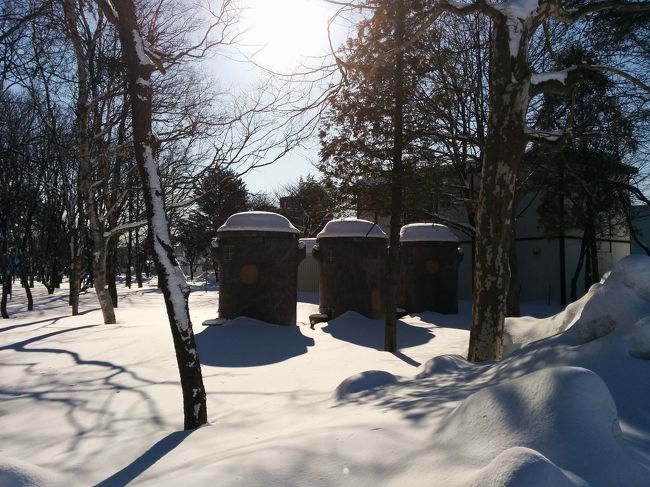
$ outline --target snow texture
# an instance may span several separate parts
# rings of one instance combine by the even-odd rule
[[[403,226],[400,231],[400,242],[417,242],[421,241],[444,242],[459,242],[458,238],[447,226],[433,223],[414,223]]]
[[[473,479],[467,483],[465,487],[571,487],[575,485],[560,468],[537,451],[528,448],[516,446],[503,451],[485,467],[478,472]]]
[[[176,366],[162,296],[155,279],[130,290],[119,284],[118,326],[105,327],[93,293],[81,295],[81,316],[69,316],[66,283],[50,297],[43,286],[35,286],[35,311],[27,312],[24,294],[17,289],[7,307],[12,318],[0,322],[0,485],[175,486],[179,483],[226,486],[393,486],[498,487],[540,486],[647,487],[650,469],[649,316],[650,257],[627,257],[579,302],[548,318],[557,308],[522,303],[522,311],[546,318],[509,319],[506,327],[514,347],[503,360],[476,364],[465,361],[472,304],[461,300],[458,316],[430,312],[404,316],[397,323],[398,353],[383,353],[384,322],[349,313],[310,329],[308,316],[318,311],[317,295],[303,295],[297,306],[298,326],[278,327],[243,317],[199,330],[196,335],[208,400],[209,424],[191,433],[183,431],[182,407]],[[190,303],[194,323],[213,317],[218,304],[218,288],[197,283]]]
[[[641,485],[646,477],[642,466],[635,462],[621,443],[621,432],[615,403],[606,385],[598,375],[584,368],[560,366],[547,368],[495,385],[485,387],[468,397],[455,409],[435,435],[440,444],[453,451],[463,450],[466,460],[473,459],[473,463],[488,460],[493,463],[476,475],[475,479],[480,479],[484,474],[494,482],[480,485]],[[494,453],[522,446],[538,453],[536,460],[531,463],[531,455],[509,454],[501,458],[492,458]],[[542,481],[545,477],[561,483],[526,483],[536,477]],[[568,479],[556,466],[561,466],[573,479]],[[606,466],[613,463],[619,466],[612,471]],[[468,485],[479,485],[474,481]]]
[[[650,360],[650,317],[645,317],[636,322],[633,326],[629,341],[630,349],[629,347],[630,354],[634,357],[645,360]]]
[[[323,229],[317,236],[317,238],[358,237],[381,238],[388,238],[378,224],[365,220],[353,218],[345,218],[343,219],[334,219],[327,223]]]
[[[60,475],[29,463],[0,455],[0,486],[7,487],[64,487],[65,483]]]
[[[440,355],[429,360],[424,364],[423,369],[416,377],[417,379],[421,379],[433,376],[457,373],[461,373],[472,366],[465,358],[459,355]]]
[[[561,314],[542,320],[526,317],[506,320],[504,336],[504,354],[509,355],[531,342],[565,332],[565,339],[576,344],[585,343],[606,336],[622,325],[621,333],[629,333],[630,327],[644,317],[650,315],[650,274],[649,257],[640,255],[631,255],[621,259],[612,272],[590,288],[589,292],[579,300],[569,305]],[[645,315],[638,306],[624,305],[638,302],[643,310],[648,305],[648,311]],[[643,335],[643,324],[636,329]]]
[[[260,211],[251,211],[232,214],[226,221],[217,231],[218,234],[225,232],[238,231],[260,231],[269,232],[292,233],[296,234],[300,233],[298,229],[292,225],[287,218],[277,213]]]
[[[336,388],[335,397],[338,400],[342,400],[352,395],[382,386],[386,386],[397,383],[397,378],[391,373],[383,371],[372,370],[360,373],[346,379]]]

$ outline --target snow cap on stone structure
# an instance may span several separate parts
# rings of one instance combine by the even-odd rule
[[[458,238],[447,226],[434,223],[415,223],[402,226],[400,233],[400,242],[407,242],[430,241],[439,242],[459,242]]]
[[[377,224],[369,221],[355,218],[345,218],[332,220],[326,224],[322,231],[317,236],[317,238],[350,237],[388,238],[383,231]]]
[[[223,225],[218,228],[217,233],[228,231],[256,231],[292,233],[296,234],[300,233],[298,229],[292,225],[290,221],[285,217],[276,213],[260,211],[250,211],[237,213],[230,216]]]

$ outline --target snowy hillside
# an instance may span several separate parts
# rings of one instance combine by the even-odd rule
[[[404,317],[398,325],[399,354],[380,353],[384,324],[350,313],[310,330],[307,316],[317,310],[313,294],[300,296],[297,327],[277,327],[241,317],[221,327],[201,327],[201,321],[216,316],[218,291],[196,289],[189,300],[207,388],[210,425],[191,433],[183,432],[179,384],[162,297],[153,284],[142,289],[122,290],[117,325],[104,325],[93,294],[83,296],[82,315],[70,318],[64,289],[49,297],[37,286],[36,310],[28,313],[18,288],[8,309],[13,317],[0,323],[0,486],[118,485],[175,486],[179,484],[233,486],[606,486],[646,486],[650,477],[650,258],[637,256],[625,258],[602,284],[596,285],[586,297],[553,317],[509,319],[507,325],[507,357],[498,363],[470,364],[463,359],[468,341],[469,303],[462,303],[457,317],[426,313]],[[553,309],[527,308],[549,316]]]

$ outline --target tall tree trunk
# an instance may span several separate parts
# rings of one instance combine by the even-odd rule
[[[142,185],[159,284],[163,292],[177,359],[183,396],[185,430],[196,428],[207,422],[207,405],[200,364],[189,313],[188,300],[190,289],[176,261],[170,238],[160,177],[155,159],[157,142],[152,134],[152,93],[150,78],[155,68],[144,48],[144,42],[137,23],[134,3],[130,0],[112,0],[116,15],[107,3],[100,2],[105,14],[115,23],[118,31],[128,75],[128,88],[131,107],[135,157]]]
[[[20,270],[19,275],[20,273],[20,278],[21,286],[24,288],[28,304],[27,311],[33,311],[33,297],[29,286],[28,275],[26,266],[23,265],[23,261],[21,260]]]
[[[54,294],[55,289],[58,288],[58,260],[54,254],[52,257],[51,264],[49,280],[48,289],[48,294]],[[53,250],[54,252],[57,250]]]
[[[117,252],[117,244],[118,238],[114,237],[109,239],[107,249],[107,259],[106,263],[107,271],[107,278],[108,290],[111,301],[114,308],[118,308],[118,297],[116,283]]]
[[[582,269],[585,257],[587,246],[586,240],[584,234],[581,240],[581,246],[579,256],[574,273],[571,280],[571,287],[570,291],[571,295],[571,300],[572,302],[577,300],[577,281],[580,273]]]
[[[113,304],[107,288],[106,263],[107,248],[104,236],[104,227],[99,216],[93,188],[91,182],[92,170],[90,133],[88,125],[89,117],[89,90],[86,58],[77,26],[77,18],[75,6],[73,0],[64,0],[63,4],[69,35],[74,47],[76,57],[78,84],[78,91],[76,105],[77,131],[77,138],[79,149],[79,165],[78,178],[80,191],[85,203],[90,235],[93,241],[94,250],[93,255],[93,277],[95,290],[100,306],[105,324],[114,324],[116,321]]]
[[[516,248],[515,226],[513,223],[511,234],[511,245],[509,255],[510,279],[510,283],[508,291],[506,316],[513,317],[518,317],[521,315],[520,306],[520,299],[521,287],[518,276],[518,262]]]
[[[75,292],[75,285],[74,283],[76,278],[75,269],[76,243],[75,230],[71,227],[74,225],[70,225],[70,244],[69,242],[70,261],[69,294],[68,305],[72,306],[74,301],[73,297]]]
[[[130,227],[128,231],[127,242],[127,257],[125,281],[126,287],[130,289],[131,285],[132,277],[131,268],[133,261],[132,257],[133,245],[133,232]],[[129,221],[133,221],[132,210],[132,199],[130,194],[128,197],[128,209]]]
[[[397,352],[396,321],[397,299],[399,280],[400,237],[403,188],[403,125],[404,83],[404,57],[403,46],[405,34],[405,6],[403,1],[394,2],[395,39],[397,48],[395,56],[395,67],[393,83],[394,96],[392,166],[391,175],[391,208],[387,282],[387,290],[385,300],[385,333],[384,350],[390,352]]]
[[[77,316],[79,313],[79,307],[81,287],[83,275],[84,251],[83,226],[85,222],[85,216],[83,210],[83,203],[80,199],[81,192],[79,188],[79,184],[77,184],[77,192],[78,198],[77,203],[78,209],[77,222],[75,226],[73,234],[74,248],[70,286],[71,298],[72,316]]]
[[[587,218],[583,237],[586,249],[585,254],[585,261],[586,261],[584,277],[584,292],[586,293],[593,284],[599,280],[598,261],[597,249],[596,232],[594,220],[595,216],[593,212],[591,201],[588,200],[586,214]]]
[[[2,238],[2,252],[0,255],[0,275],[2,279],[2,296],[0,300],[0,315],[5,319],[9,319],[10,317],[7,310],[7,299],[10,292],[10,276],[7,267],[7,248],[6,239]]]
[[[70,279],[70,303],[72,316],[79,315],[79,299],[83,269],[83,253],[82,226],[85,220],[83,213],[83,203],[79,200],[81,192],[77,181],[77,208],[78,212],[76,222],[71,219],[71,239],[72,255]]]
[[[83,269],[83,257],[81,249],[77,248],[75,254],[73,264],[74,269],[70,280],[71,290],[74,285],[74,291],[72,294],[72,316],[75,316],[79,314],[79,308],[81,284]],[[78,247],[82,244],[78,241],[77,245]]]
[[[518,20],[495,14],[493,21],[493,32],[488,129],[482,167],[482,183],[479,199],[477,222],[475,283],[473,294],[472,323],[468,355],[470,361],[494,360],[502,357],[503,345],[503,333],[510,277],[509,260],[511,241],[512,216],[518,168],[527,142],[524,131],[525,116],[529,99],[530,73],[528,66],[528,25],[523,20],[515,26],[511,23]],[[519,42],[516,51],[511,53],[510,29],[518,28]]]
[[[143,287],[142,274],[143,270],[142,267],[142,263],[141,246],[139,236],[139,231],[137,227],[134,232],[135,234],[135,272],[138,289]]]

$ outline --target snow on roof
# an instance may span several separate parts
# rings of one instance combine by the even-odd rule
[[[288,219],[281,215],[276,213],[260,211],[251,211],[233,214],[227,220],[217,231],[218,234],[223,232],[232,231],[259,231],[274,232],[299,233],[299,230],[292,225]]]
[[[317,238],[349,237],[388,238],[383,231],[377,224],[369,221],[353,218],[345,218],[332,220],[326,224],[322,231],[317,236]]]
[[[400,233],[400,242],[407,242],[430,241],[445,242],[458,242],[459,240],[457,236],[446,226],[440,224],[430,223],[415,223],[402,226]]]

